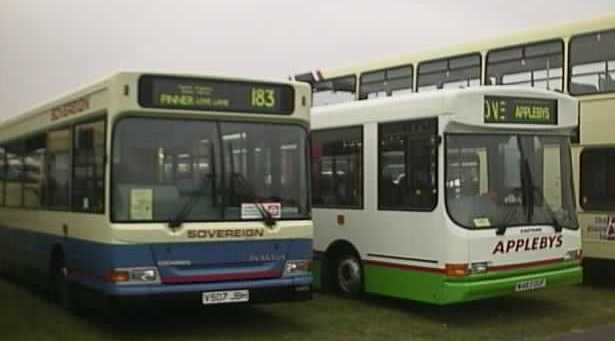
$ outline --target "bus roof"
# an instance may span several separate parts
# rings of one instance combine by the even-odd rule
[[[570,36],[613,28],[615,28],[615,13],[611,13],[604,16],[565,24],[555,25],[538,29],[531,29],[504,36],[462,44],[450,47],[423,51],[380,60],[372,62],[359,64],[343,67],[319,70],[324,79],[328,79],[382,69],[394,66],[400,66],[408,64],[415,64],[419,62],[455,56],[492,49],[560,38],[568,39]]]
[[[11,126],[15,122],[21,121],[45,112],[51,108],[71,101],[77,98],[87,96],[113,86],[116,80],[130,78],[137,78],[144,74],[151,75],[185,77],[222,79],[240,81],[253,81],[289,84],[295,86],[304,86],[302,82],[290,81],[286,80],[261,78],[245,78],[220,74],[211,74],[172,73],[139,71],[117,71],[95,81],[88,83],[66,92],[50,100],[34,106],[24,112],[13,115],[3,121],[0,117],[0,128]]]
[[[309,87],[306,83],[286,80],[278,80],[243,78],[230,76],[201,74],[148,72],[138,71],[124,71],[114,73],[95,82],[78,88],[43,104],[38,105],[27,111],[0,122],[0,132],[10,131],[12,135],[20,135],[34,128],[48,127],[57,124],[63,124],[71,119],[77,119],[73,116],[80,116],[99,113],[105,110],[110,110],[119,106],[130,109],[141,109],[136,100],[137,95],[138,81],[142,75],[204,79],[218,79],[243,82],[258,82],[290,85],[296,89],[302,89],[300,95],[309,98]],[[53,110],[59,110],[60,119],[54,121],[53,114]],[[11,138],[8,134],[2,134],[0,139]],[[309,99],[306,99],[305,107],[309,106]],[[158,109],[150,109],[155,112]]]
[[[404,120],[455,114],[455,118],[465,122],[479,123],[478,117],[482,118],[484,104],[483,100],[485,96],[495,96],[544,99],[552,99],[558,102],[559,119],[556,126],[549,127],[542,125],[525,126],[529,129],[562,128],[575,128],[578,124],[578,99],[548,90],[514,86],[482,86],[463,89],[453,89],[441,91],[407,94],[394,97],[385,97],[361,101],[357,101],[316,107],[312,108],[312,129],[320,129],[347,126],[376,122]]]

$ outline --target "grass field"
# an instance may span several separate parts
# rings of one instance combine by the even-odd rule
[[[327,294],[317,294],[314,301],[256,306],[221,306],[204,309],[197,307],[174,307],[154,308],[128,313],[113,319],[106,319],[100,314],[92,312],[78,316],[66,313],[50,301],[45,294],[10,281],[0,280],[0,339],[7,340],[354,340],[525,340],[615,322],[615,285],[556,288],[527,294],[460,305],[441,307],[370,296],[360,300],[349,299]]]

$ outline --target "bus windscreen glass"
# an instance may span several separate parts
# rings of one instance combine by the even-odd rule
[[[268,124],[193,120],[161,119],[131,117],[120,120],[115,127],[113,142],[112,171],[112,217],[114,221],[130,222],[135,221],[166,222],[175,218],[183,210],[183,221],[232,221],[260,219],[260,215],[254,209],[254,202],[267,203],[276,211],[275,219],[305,219],[309,217],[307,164],[307,135],[305,129],[297,125]]]
[[[468,134],[449,134],[446,139],[446,192],[447,208],[452,219],[461,226],[469,228],[493,228],[503,226],[538,225],[555,225],[571,228],[577,227],[572,187],[569,138],[565,136],[543,136]]]

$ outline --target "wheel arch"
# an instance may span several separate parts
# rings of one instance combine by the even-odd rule
[[[361,262],[361,253],[354,243],[345,239],[337,239],[329,244],[324,252],[321,265],[321,280],[322,288],[326,291],[336,291],[335,274],[335,267],[338,260],[341,256],[348,254],[354,254]]]
[[[352,253],[356,255],[361,260],[361,254],[355,244],[345,239],[338,239],[329,244],[325,252],[325,257],[333,259],[337,256],[347,253]]]

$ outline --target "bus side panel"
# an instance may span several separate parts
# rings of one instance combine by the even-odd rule
[[[592,100],[582,100],[580,104],[580,140],[581,148],[604,147],[613,148],[613,138],[615,134],[615,127],[612,123],[615,112],[615,97]],[[593,258],[615,260],[615,226],[611,226],[615,220],[615,211],[587,211],[578,213],[579,224],[582,230],[583,244],[583,253],[586,258]],[[583,199],[580,184],[581,169],[580,158],[581,151],[577,158],[578,164],[575,168],[575,180],[577,185],[576,189],[579,197],[578,205],[583,204]]]
[[[5,226],[5,222],[0,222],[0,255],[0,269],[8,275],[21,279],[28,280],[35,284],[47,285],[49,277],[50,255],[54,245],[61,242],[61,238],[54,235],[46,234],[20,229]]]
[[[312,272],[313,284],[313,289],[323,289],[322,276],[322,268],[325,255],[321,252],[314,251],[313,256]]]
[[[71,279],[80,284],[91,289],[105,291],[111,283],[107,280],[112,268],[131,267],[150,267],[154,266],[154,262],[149,244],[117,245],[89,241],[71,238],[66,240],[65,245],[65,250],[67,257],[67,264]]]
[[[51,256],[54,246],[59,245],[64,254],[71,279],[87,287],[94,289],[103,289],[105,285],[105,276],[113,266],[153,266],[153,260],[149,245],[119,246],[73,238],[66,238],[56,235],[21,229],[0,226],[0,268],[10,276],[31,282],[42,286],[46,286],[50,277]]]
[[[579,212],[578,215],[579,224],[582,228],[583,246],[583,254],[585,258],[590,258],[615,260],[615,212],[609,211],[603,212]]]
[[[443,282],[445,278],[443,274],[435,272],[411,270],[388,265],[384,266],[368,262],[364,265],[365,273],[365,290],[370,293],[385,295],[393,297],[413,300],[430,303],[439,303],[441,299]]]
[[[615,125],[612,124],[613,116],[615,113],[615,98],[610,99],[590,100],[584,100],[580,102],[580,133],[581,145],[585,146],[592,145],[601,145],[612,144],[615,133]]]

